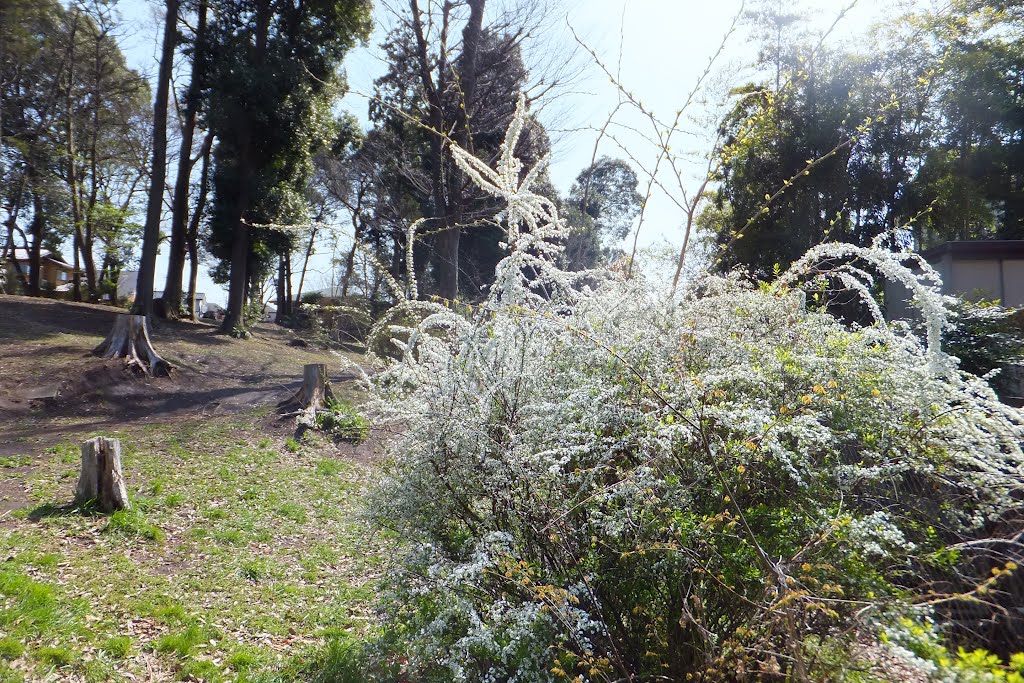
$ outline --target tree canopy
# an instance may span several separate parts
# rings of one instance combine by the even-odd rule
[[[791,47],[768,43],[761,56],[769,79],[735,90],[735,107],[722,124],[724,143],[715,201],[718,210],[727,209],[726,218],[714,227],[720,250],[715,266],[723,271],[741,264],[762,275],[786,266],[810,246],[832,239],[866,245],[883,232],[897,230],[906,244],[922,249],[953,239],[1019,238],[1024,236],[1021,213],[1024,189],[1018,179],[1024,161],[1024,96],[1020,76],[1024,67],[1020,17],[996,4],[954,3],[952,11],[913,15],[889,31],[880,32],[863,51],[829,51],[799,44],[799,32],[793,29]],[[773,33],[765,39],[784,39],[787,33]]]
[[[129,262],[137,227],[132,220],[147,171],[149,137],[147,113],[150,90],[143,76],[128,67],[117,42],[117,24],[108,7],[101,2],[77,4],[68,9],[56,0],[29,2],[20,0],[5,4],[0,28],[3,58],[0,62],[0,175],[6,238],[1,256],[23,248],[29,255],[29,267],[21,275],[24,290],[37,295],[41,290],[39,255],[45,250],[75,263],[72,291],[74,297],[96,299],[112,290],[121,268]],[[50,289],[65,283],[47,282]],[[70,238],[70,252],[63,244]]]

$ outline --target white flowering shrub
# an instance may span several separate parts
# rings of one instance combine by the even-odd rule
[[[721,679],[782,673],[805,679],[824,663],[809,652],[806,636],[836,640],[874,606],[906,600],[918,567],[947,561],[946,546],[1005,510],[1022,488],[1021,413],[1000,403],[984,381],[960,372],[938,346],[945,314],[933,281],[917,278],[886,250],[834,245],[817,248],[772,284],[753,285],[738,278],[705,278],[672,299],[640,283],[597,273],[565,274],[553,266],[561,227],[553,206],[529,190],[536,171],[524,175],[512,155],[518,128],[513,125],[496,171],[464,153],[457,156],[470,178],[507,201],[508,255],[484,304],[461,314],[435,303],[410,302],[422,323],[401,331],[401,359],[383,365],[373,379],[374,409],[396,429],[385,471],[372,499],[372,516],[404,539],[407,552],[396,563],[386,614],[413,679],[455,681],[587,681]],[[826,277],[869,295],[868,268],[911,285],[930,324],[924,340],[902,327],[848,328],[831,315],[805,307],[802,284]],[[866,267],[835,266],[854,258]]]

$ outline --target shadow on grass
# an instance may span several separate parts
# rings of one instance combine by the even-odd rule
[[[104,515],[91,502],[81,503],[75,501],[61,505],[52,503],[47,503],[39,506],[31,510],[27,515],[27,519],[34,521],[40,521],[47,518],[78,516],[89,517],[99,517]]]

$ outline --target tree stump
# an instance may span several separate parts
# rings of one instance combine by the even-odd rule
[[[115,318],[114,326],[107,338],[94,349],[93,353],[107,359],[124,358],[128,367],[141,370],[148,376],[170,376],[171,365],[157,354],[149,338],[147,318],[141,315],[118,314]]]
[[[282,403],[280,407],[297,406],[305,410],[314,412],[324,406],[326,402],[334,398],[328,380],[326,364],[320,363],[304,364],[303,377],[303,385],[297,394]]]
[[[101,512],[110,512],[131,507],[129,501],[121,465],[121,446],[118,439],[102,437],[98,437],[85,441],[81,447],[82,459],[81,474],[76,488],[75,501],[78,505],[93,501]]]
[[[326,365],[325,363],[304,364],[303,379],[303,385],[299,395],[299,400],[303,407],[315,410],[321,408],[333,395],[328,380]]]

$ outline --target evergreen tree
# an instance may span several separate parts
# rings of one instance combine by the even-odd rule
[[[469,16],[460,18],[443,11],[437,17],[420,11],[417,2],[411,2],[409,11],[383,44],[391,68],[377,83],[377,101],[371,106],[372,140],[389,150],[380,160],[392,168],[377,189],[390,198],[385,203],[406,213],[410,205],[417,207],[413,218],[426,217],[424,232],[427,236],[416,259],[422,291],[453,299],[459,295],[476,299],[493,279],[494,268],[501,257],[501,230],[491,220],[500,207],[494,198],[479,190],[457,169],[450,156],[450,142],[455,142],[484,160],[495,158],[513,114],[518,94],[526,88],[528,73],[523,58],[519,35],[474,23],[482,20],[483,2],[469,4]],[[536,120],[531,120],[516,152],[527,168],[532,167],[550,149],[546,133]],[[396,249],[404,249],[404,225],[396,221],[383,230],[395,230],[390,239]],[[448,45],[444,39],[461,26],[463,39],[460,45]],[[428,35],[423,28],[428,25],[448,27]],[[396,251],[394,260],[399,269],[402,259]]]
[[[210,129],[216,137],[209,248],[222,261],[216,272],[229,281],[229,302],[222,329],[231,333],[244,324],[243,309],[254,282],[261,278],[275,251],[292,248],[288,236],[252,227],[264,223],[291,223],[304,216],[303,190],[312,171],[312,154],[330,135],[330,104],[341,88],[338,68],[346,52],[369,31],[369,3],[365,0],[313,0],[297,3],[274,0],[212,0],[209,27],[209,79],[204,83]]]

